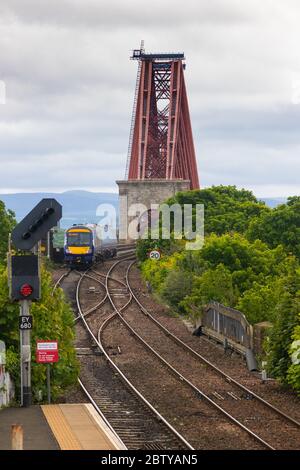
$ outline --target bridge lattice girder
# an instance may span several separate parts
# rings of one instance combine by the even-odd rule
[[[141,60],[139,72],[139,80],[134,114],[135,116],[133,125],[132,140],[130,147],[129,160],[128,179],[167,179],[179,179],[190,180],[191,189],[199,188],[198,174],[187,95],[184,77],[184,68],[182,60]]]

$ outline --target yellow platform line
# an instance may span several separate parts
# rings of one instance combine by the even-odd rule
[[[59,406],[60,405],[42,405],[42,410],[51,429],[59,445],[62,450],[81,450],[83,449],[80,443],[74,434],[71,428]]]

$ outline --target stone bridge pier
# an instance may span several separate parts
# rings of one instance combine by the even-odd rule
[[[135,219],[142,216],[142,213],[129,214],[130,208],[134,204],[141,204],[145,207],[147,212],[151,210],[151,206],[160,204],[177,193],[177,192],[190,190],[190,180],[185,180],[175,179],[171,180],[157,179],[146,179],[142,180],[124,180],[116,182],[119,188],[119,236],[120,242],[130,242],[132,240],[128,234],[128,225]]]

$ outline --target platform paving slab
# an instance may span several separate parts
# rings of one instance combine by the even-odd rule
[[[11,450],[11,426],[14,424],[20,424],[23,426],[24,440],[24,450],[59,450],[59,446],[56,440],[40,406],[36,405],[28,408],[12,407],[0,410],[0,450]]]
[[[93,406],[89,404],[62,404],[58,405],[43,405],[42,409],[49,424],[62,450],[109,450],[126,449],[123,443],[117,439],[94,410]]]

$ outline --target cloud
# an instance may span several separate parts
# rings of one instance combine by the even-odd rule
[[[125,2],[117,0],[104,1],[94,0],[53,0],[49,2],[45,0],[28,0],[24,2],[20,0],[3,0],[2,5],[3,12],[12,19],[16,19],[25,23],[34,24],[51,24],[57,26],[65,26],[91,28],[117,29],[139,24],[144,28],[158,28],[172,22],[188,25],[195,19],[199,25],[212,24],[228,24],[243,23],[255,18],[253,8],[244,8],[239,0],[231,0],[226,3],[221,0],[212,0],[208,3],[200,3],[196,0],[191,0],[184,6],[180,2],[169,0],[162,2],[158,0],[154,0],[150,3],[136,0],[129,0]]]
[[[52,190],[60,192],[67,188],[84,189],[90,189],[100,191],[105,190],[109,192],[114,190],[114,181],[116,177],[122,179],[123,175],[122,166],[124,156],[121,154],[112,154],[76,149],[76,150],[53,154],[43,154],[38,157],[35,155],[23,155],[17,154],[12,156],[10,164],[4,167],[1,172],[1,176],[3,187],[3,193],[15,191],[19,192],[19,188],[23,188],[25,192],[36,191],[48,191]],[[52,164],[55,162],[60,162],[59,166]],[[108,158],[110,162],[109,167],[107,163]],[[8,181],[12,184],[6,185]]]
[[[295,89],[300,78],[299,32],[300,6],[296,0],[281,1],[277,0],[213,0],[206,2],[190,0],[183,5],[179,0],[143,2],[138,1],[58,0],[2,0],[0,8],[0,41],[1,55],[0,78],[6,85],[6,105],[0,104],[0,142],[1,182],[0,191],[86,188],[117,188],[113,182],[124,175],[136,73],[136,63],[129,61],[131,50],[138,47],[143,37],[147,50],[185,51],[187,65],[186,77],[195,142],[202,185],[235,184],[272,192],[298,188],[296,177],[300,170],[299,137],[300,90]]]

